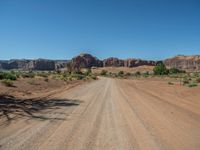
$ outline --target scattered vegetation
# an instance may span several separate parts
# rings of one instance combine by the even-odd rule
[[[183,70],[178,69],[176,68],[172,68],[168,69],[165,65],[164,63],[159,63],[154,67],[153,72],[149,71],[140,72],[140,71],[130,73],[130,72],[119,71],[118,73],[113,72],[109,72],[106,70],[102,70],[99,75],[114,78],[125,78],[123,79],[130,78],[138,78],[143,77],[147,78],[158,77],[163,77],[163,79],[172,78],[173,78],[173,80],[168,82],[169,85],[173,85],[177,83],[181,85],[187,86],[190,87],[198,86],[198,83],[200,83],[200,72],[193,72],[189,73]]]
[[[180,70],[176,68],[170,68],[169,70],[169,74],[174,74],[183,73],[187,73],[183,70]]]
[[[0,72],[0,80],[2,80],[2,83],[7,86],[12,86],[13,84],[12,80],[13,81],[17,80],[19,78],[29,78],[31,79],[27,81],[28,84],[33,85],[38,85],[34,82],[36,81],[32,78],[40,77],[45,79],[44,80],[45,82],[49,82],[50,79],[62,80],[64,81],[81,80],[91,80],[89,79],[96,80],[97,78],[97,76],[92,73],[91,70],[92,69],[86,69],[85,71],[81,72],[81,71],[77,73],[78,72],[72,72],[64,71],[66,72],[60,71],[40,71],[5,71]]]

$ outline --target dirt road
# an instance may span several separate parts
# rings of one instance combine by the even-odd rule
[[[64,105],[64,102],[59,103],[56,108],[40,112],[31,118],[24,116],[12,120],[12,122],[2,123],[0,127],[0,149],[4,150],[27,149],[35,149],[46,150],[50,149],[59,150],[65,149],[72,150],[77,150],[81,149],[86,150],[138,150],[171,150],[175,149],[180,150],[200,150],[200,96],[197,88],[195,93],[188,93],[174,89],[168,85],[165,86],[160,83],[152,82],[147,82],[132,80],[125,80],[102,78],[100,80],[76,87],[65,92],[56,94],[52,99],[68,99],[68,105]]]

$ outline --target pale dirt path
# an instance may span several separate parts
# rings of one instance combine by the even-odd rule
[[[180,150],[200,150],[200,107],[197,101],[195,106],[183,97],[173,95],[173,93],[160,91],[159,88],[152,88],[147,85],[143,85],[138,82],[131,80],[122,80],[103,78],[100,80],[74,88],[60,94],[55,94],[55,97],[77,100],[81,101],[80,104],[81,105],[52,110],[44,115],[56,119],[44,120],[27,120],[23,118],[8,126],[0,126],[0,149],[4,150],[25,149],[23,150],[32,149],[48,150],[46,149],[61,150],[67,149],[70,150],[130,150],[134,149],[149,150],[171,150],[175,149]],[[59,118],[61,120],[55,120]]]

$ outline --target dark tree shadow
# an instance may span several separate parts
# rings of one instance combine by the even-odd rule
[[[63,107],[67,107],[76,106],[80,104],[82,102],[79,100],[59,99],[18,99],[12,96],[4,95],[0,95],[0,118],[4,117],[6,120],[5,122],[7,125],[11,123],[11,121],[16,119],[16,117],[25,117],[29,119],[37,119],[42,120],[55,119],[60,120],[63,118],[53,118],[47,116],[46,113],[51,112],[56,109],[60,109]]]

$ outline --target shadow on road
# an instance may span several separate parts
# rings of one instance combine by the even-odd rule
[[[4,117],[6,120],[4,123],[6,122],[7,125],[11,123],[11,121],[16,119],[16,116],[25,117],[29,118],[30,119],[36,119],[43,120],[54,119],[61,120],[61,118],[52,118],[47,116],[46,113],[51,112],[53,112],[54,109],[59,109],[63,107],[67,107],[76,106],[80,104],[82,102],[79,100],[59,99],[18,99],[12,96],[4,95],[0,95],[0,118]],[[46,110],[44,114],[43,112],[42,114],[42,110],[44,113],[44,110]]]

